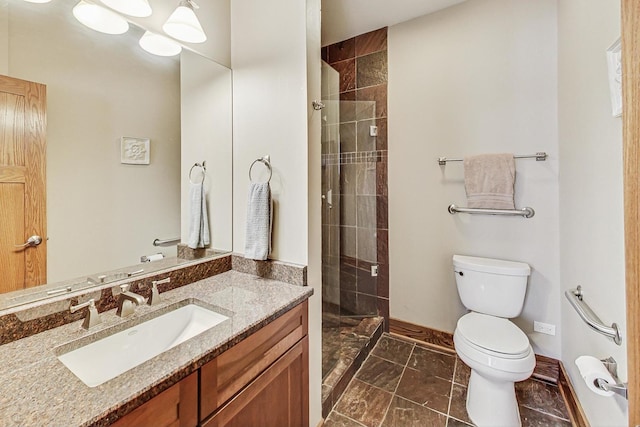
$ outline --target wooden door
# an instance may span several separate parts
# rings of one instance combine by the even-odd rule
[[[46,87],[40,84],[12,78],[0,75],[0,293],[35,286],[46,282],[46,189],[45,185],[46,171]],[[29,236],[42,236],[42,243],[37,246],[19,248],[15,246],[26,242]]]
[[[622,0],[622,49],[623,121],[624,177],[626,281],[627,321],[627,348],[628,358],[627,363],[629,402],[629,426],[640,426],[640,254],[640,89],[640,3],[636,0]]]

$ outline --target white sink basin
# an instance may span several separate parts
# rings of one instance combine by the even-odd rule
[[[192,303],[183,306],[134,326],[64,354],[59,355],[58,359],[88,386],[95,387],[141,364],[146,361],[227,320],[229,317]]]

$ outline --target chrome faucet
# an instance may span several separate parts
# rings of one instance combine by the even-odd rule
[[[116,314],[121,317],[125,317],[129,316],[134,313],[135,307],[140,305],[144,305],[146,301],[144,297],[135,293],[130,291],[130,284],[124,284],[120,286],[121,292],[118,298],[118,306]]]
[[[95,305],[95,300],[92,298],[84,303],[76,305],[75,306],[71,305],[69,309],[72,314],[79,310],[86,307],[88,308],[82,327],[87,330],[101,323],[101,318],[100,320],[99,314]]]

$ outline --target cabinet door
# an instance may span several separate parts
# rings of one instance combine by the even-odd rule
[[[302,427],[308,425],[308,337],[306,336],[294,346],[205,423],[202,427]]]
[[[196,372],[158,395],[123,417],[114,423],[111,427],[127,427],[142,426],[165,427],[195,427],[197,424],[197,398],[198,374]]]
[[[229,349],[201,368],[201,383],[200,387],[201,411],[201,420],[205,419],[221,407],[248,384],[255,379],[306,335],[308,327],[308,302],[305,301],[264,327]]]

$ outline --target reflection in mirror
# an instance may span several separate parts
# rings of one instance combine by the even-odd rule
[[[152,55],[139,48],[138,42],[144,31],[134,25],[123,35],[106,35],[91,30],[74,19],[71,11],[77,0],[61,0],[45,4],[0,0],[0,74],[46,85],[46,238],[37,249],[46,250],[46,277],[38,277],[35,283],[60,282],[75,276],[78,287],[89,286],[101,275],[118,279],[118,274],[144,269],[145,273],[177,264],[176,247],[154,247],[153,240],[186,237],[181,232],[181,212],[186,221],[181,192],[189,184],[183,164],[207,161],[206,190],[210,210],[211,248],[222,252],[231,250],[231,70],[190,52],[190,66],[181,65],[179,57],[165,58]],[[188,96],[181,95],[181,75],[197,75],[200,66],[207,69],[201,82],[211,97],[205,107],[215,109],[215,116],[203,110],[181,122],[181,111],[194,109]],[[148,164],[123,163],[122,137],[149,139]],[[164,260],[140,264],[140,258],[159,253],[165,256]],[[0,284],[0,289],[21,288],[24,284]],[[193,81],[187,85],[191,94],[198,92]],[[185,134],[185,120],[192,129]]]

